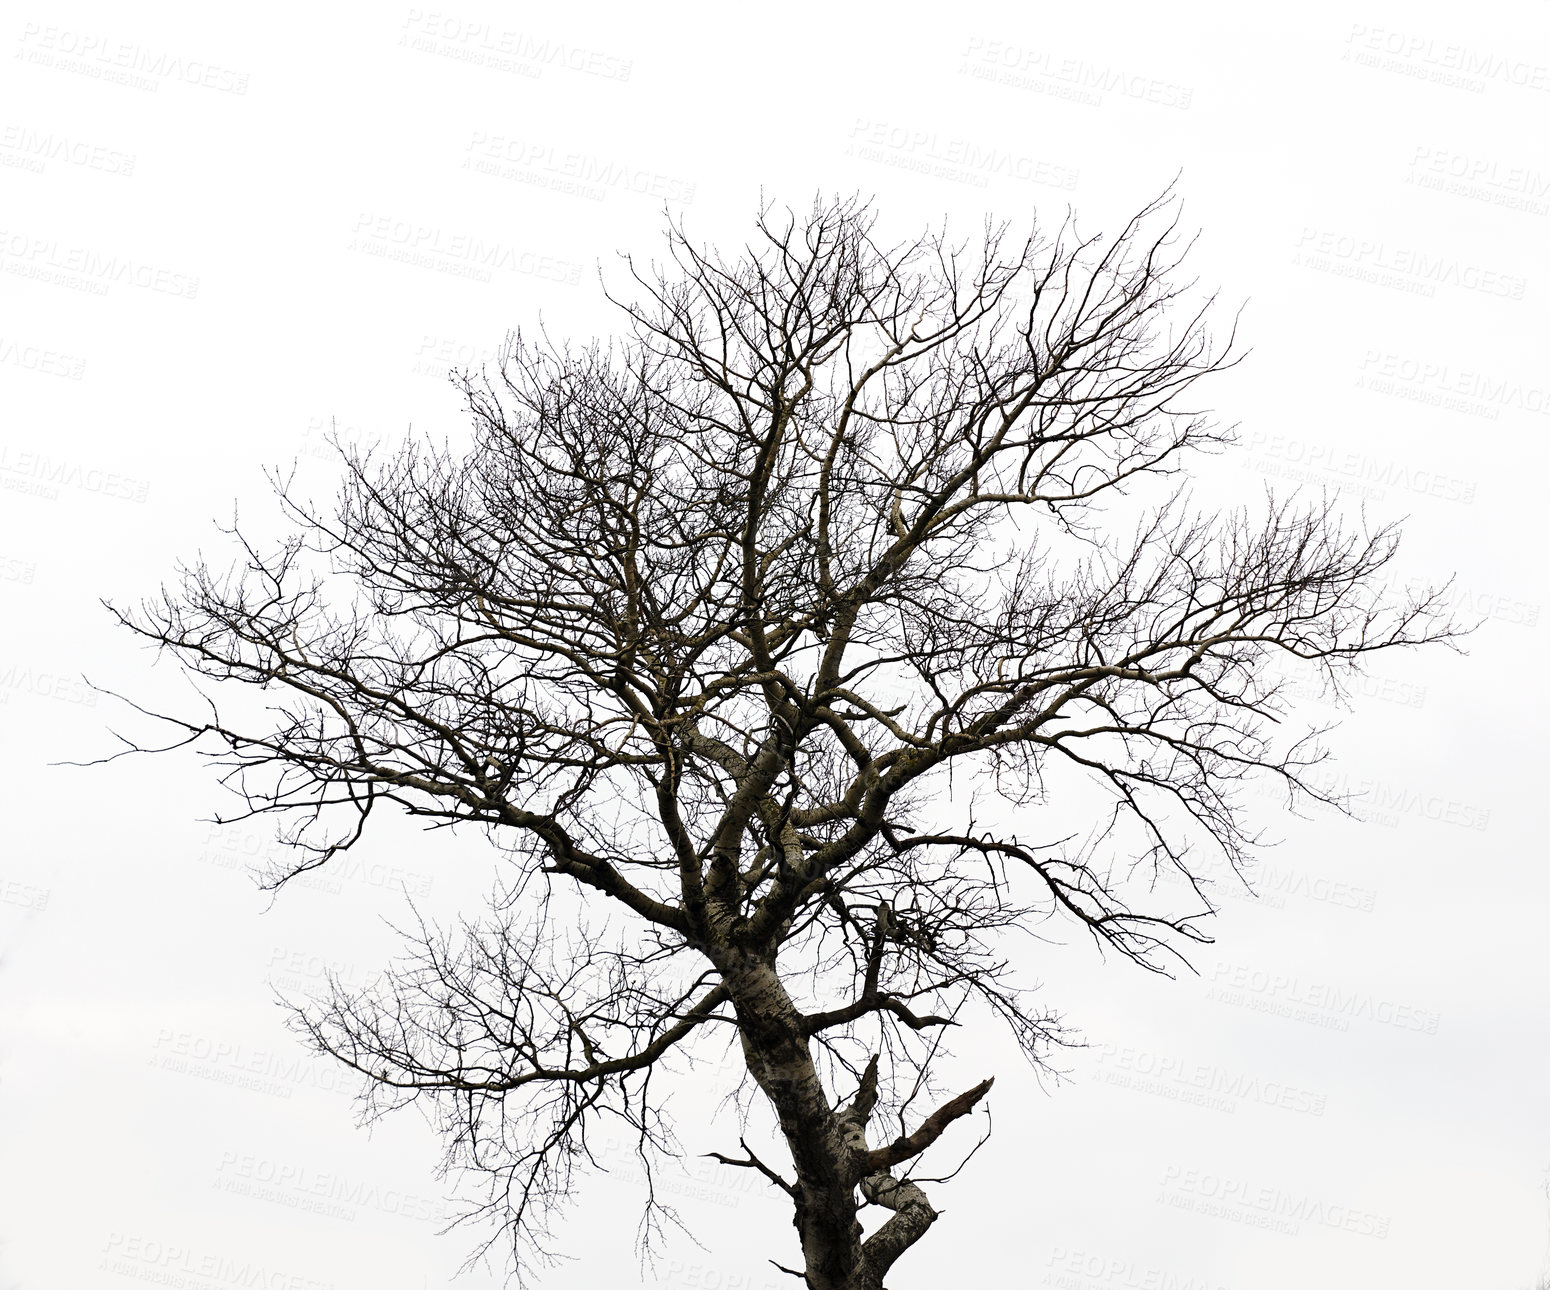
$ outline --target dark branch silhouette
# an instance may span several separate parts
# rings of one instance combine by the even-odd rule
[[[231,573],[195,564],[160,599],[118,617],[204,679],[256,686],[268,704],[261,718],[167,718],[219,760],[250,812],[285,815],[295,863],[269,876],[275,886],[357,844],[382,803],[432,822],[484,825],[510,856],[509,878],[487,917],[409,935],[410,956],[365,992],[342,987],[297,1011],[306,1039],[365,1077],[376,1110],[423,1102],[439,1117],[450,1166],[488,1180],[476,1214],[495,1219],[521,1272],[550,1254],[548,1222],[609,1119],[630,1126],[646,1169],[678,1148],[657,1089],[694,1056],[736,1037],[755,1098],[771,1109],[790,1161],[714,1156],[760,1173],[793,1203],[802,1279],[814,1290],[874,1290],[938,1216],[909,1168],[987,1098],[991,1079],[948,1097],[932,1076],[951,1028],[999,1019],[1036,1064],[1063,1032],[1014,977],[1011,933],[1065,922],[1132,963],[1161,972],[1201,941],[1212,905],[1199,873],[1222,854],[1240,872],[1259,838],[1240,793],[1256,777],[1313,800],[1318,731],[1283,734],[1282,655],[1304,661],[1338,692],[1372,653],[1454,637],[1439,593],[1397,598],[1386,582],[1397,533],[1350,525],[1331,502],[1261,498],[1225,514],[1191,503],[1189,463],[1232,440],[1195,401],[1195,383],[1235,361],[1232,334],[1213,334],[1214,303],[1181,279],[1176,205],[1163,199],[1107,239],[991,228],[962,243],[940,231],[888,245],[861,201],[818,202],[805,217],[765,208],[746,251],[728,260],[670,224],[665,265],[630,269],[620,339],[576,348],[516,335],[497,373],[459,374],[473,433],[464,451],[411,441],[385,455],[345,448],[338,505],[319,511],[276,482],[294,534],[272,551],[246,541]],[[1189,880],[1191,906],[1171,907],[1154,880],[1170,867]],[[868,1237],[858,1216],[867,1204],[889,1212]],[[645,1236],[671,1215],[650,1195]],[[876,1131],[879,1107],[898,1114],[897,1136]]]

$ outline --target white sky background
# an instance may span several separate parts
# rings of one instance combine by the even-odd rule
[[[151,592],[179,555],[227,553],[212,525],[239,496],[262,532],[262,466],[295,460],[325,494],[320,433],[457,432],[463,413],[438,371],[490,351],[517,324],[582,336],[613,327],[592,267],[618,250],[657,251],[664,196],[723,247],[745,237],[760,190],[803,207],[818,189],[872,193],[894,229],[1077,209],[1090,226],[1112,225],[1180,173],[1187,221],[1204,230],[1194,266],[1245,312],[1252,359],[1216,384],[1216,406],[1246,445],[1210,474],[1224,501],[1292,480],[1341,487],[1374,518],[1407,517],[1406,571],[1458,585],[1462,612],[1487,619],[1468,654],[1385,659],[1334,743],[1351,787],[1372,787],[1367,820],[1281,821],[1258,903],[1229,899],[1195,977],[1157,981],[1071,942],[1029,965],[1093,1047],[1065,1058],[1070,1080],[1044,1089],[996,1036],[965,1036],[955,1068],[964,1087],[992,1073],[996,1136],[956,1181],[932,1192],[944,1217],[889,1281],[899,1289],[961,1283],[1098,1290],[1283,1290],[1299,1286],[1528,1290],[1547,1263],[1546,872],[1542,854],[1545,443],[1550,383],[1543,359],[1550,280],[1550,4],[1030,5],[955,3],[931,15],[830,5],[502,7],[472,1],[447,10],[335,5],[8,5],[0,119],[0,676],[7,803],[0,874],[0,1287],[98,1289],[181,1275],[184,1285],[420,1290],[449,1285],[470,1238],[436,1236],[435,1139],[412,1115],[360,1132],[333,1071],[300,1058],[269,992],[313,984],[323,962],[366,978],[392,945],[376,916],[400,909],[400,882],[442,909],[478,902],[490,867],[482,845],[390,830],[347,872],[267,906],[242,869],[269,841],[259,826],[213,834],[200,820],[228,802],[190,757],[76,771],[49,763],[108,751],[113,704],[92,701],[77,678],[157,696],[174,683],[96,603]],[[677,1238],[644,1284],[712,1290],[794,1283],[764,1261],[798,1259],[788,1211],[729,1170],[694,1179],[681,1207],[706,1249]],[[552,1288],[636,1286],[635,1197],[627,1173],[587,1191],[559,1242],[580,1261],[549,1275]],[[449,249],[460,235],[512,250],[517,266],[474,281]],[[702,1095],[681,1108],[693,1149],[734,1148],[732,1126],[701,1132]],[[103,278],[84,265],[117,257],[139,277]],[[583,70],[530,57],[547,40]],[[936,1151],[952,1167],[963,1127]],[[391,259],[412,238],[424,263]],[[488,65],[504,41],[516,70]]]

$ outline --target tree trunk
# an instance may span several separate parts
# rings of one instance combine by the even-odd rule
[[[735,1006],[747,1069],[774,1106],[796,1170],[795,1219],[804,1255],[805,1273],[810,1290],[859,1290],[865,1283],[857,1279],[863,1260],[854,1161],[841,1124],[821,1083],[797,1010],[771,964],[756,962],[732,968],[723,975]]]
[[[734,1002],[747,1069],[774,1106],[797,1174],[793,1198],[808,1290],[883,1290],[883,1277],[899,1256],[922,1236],[937,1216],[920,1187],[869,1168],[866,1126],[876,1099],[876,1060],[869,1066],[855,1101],[843,1109],[835,1108],[821,1082],[796,1008],[771,964],[755,962],[724,971],[724,980]],[[894,1211],[892,1218],[863,1242],[857,1188],[867,1201]]]

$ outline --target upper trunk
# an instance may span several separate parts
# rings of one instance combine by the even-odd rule
[[[876,1100],[876,1060],[870,1064],[854,1103],[836,1109],[822,1085],[796,1007],[770,963],[746,960],[723,968],[723,977],[735,1005],[747,1069],[774,1106],[795,1167],[795,1224],[800,1235],[808,1290],[882,1290],[884,1275],[900,1255],[924,1233],[938,1215],[915,1184],[895,1179],[870,1158],[865,1128]],[[864,1242],[857,1188],[868,1201],[894,1211],[893,1217]]]
[[[807,1281],[811,1290],[860,1290],[862,1283],[856,1279],[863,1260],[853,1153],[821,1082],[795,1006],[771,964],[755,961],[724,968],[724,979],[734,1002],[747,1069],[775,1108],[796,1172],[796,1224],[801,1238]]]

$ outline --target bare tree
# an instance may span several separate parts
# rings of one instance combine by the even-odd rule
[[[251,813],[283,813],[295,858],[275,886],[355,845],[382,802],[438,824],[482,825],[510,857],[492,908],[455,930],[421,926],[409,957],[367,991],[334,990],[297,1012],[306,1039],[365,1078],[372,1109],[424,1102],[439,1116],[449,1165],[488,1184],[475,1203],[523,1272],[551,1254],[548,1222],[610,1117],[629,1125],[647,1166],[679,1148],[658,1087],[696,1054],[736,1039],[749,1105],[771,1108],[790,1160],[717,1153],[789,1196],[801,1249],[796,1274],[813,1290],[875,1290],[938,1217],[917,1171],[924,1152],[984,1101],[991,1079],[949,1098],[934,1077],[950,1027],[1000,1019],[1036,1065],[1063,1033],[1016,979],[1013,934],[1060,919],[1136,964],[1162,972],[1204,934],[1213,903],[1201,866],[1225,858],[1241,873],[1258,839],[1241,794],[1255,776],[1312,799],[1317,731],[1284,737],[1283,656],[1313,664],[1336,692],[1375,651],[1451,638],[1438,595],[1386,591],[1396,533],[1344,522],[1330,503],[1269,498],[1225,514],[1190,502],[1188,463],[1232,439],[1192,402],[1196,382],[1235,360],[1232,335],[1212,336],[1213,303],[1177,277],[1184,250],[1172,198],[1151,204],[1111,239],[992,228],[962,243],[941,232],[885,244],[860,200],[819,201],[805,217],[764,208],[751,246],[728,260],[669,223],[669,260],[630,274],[621,339],[580,348],[514,336],[498,373],[457,375],[473,419],[466,449],[409,443],[383,456],[346,447],[338,505],[318,510],[276,481],[294,535],[273,551],[244,540],[235,572],[184,567],[179,585],[120,618],[201,677],[266,691],[266,719],[168,718],[219,761]],[[1188,879],[1186,908],[1155,887],[1168,869]],[[860,1218],[869,1205],[887,1214],[869,1235]],[[649,1198],[646,1234],[667,1211]]]

